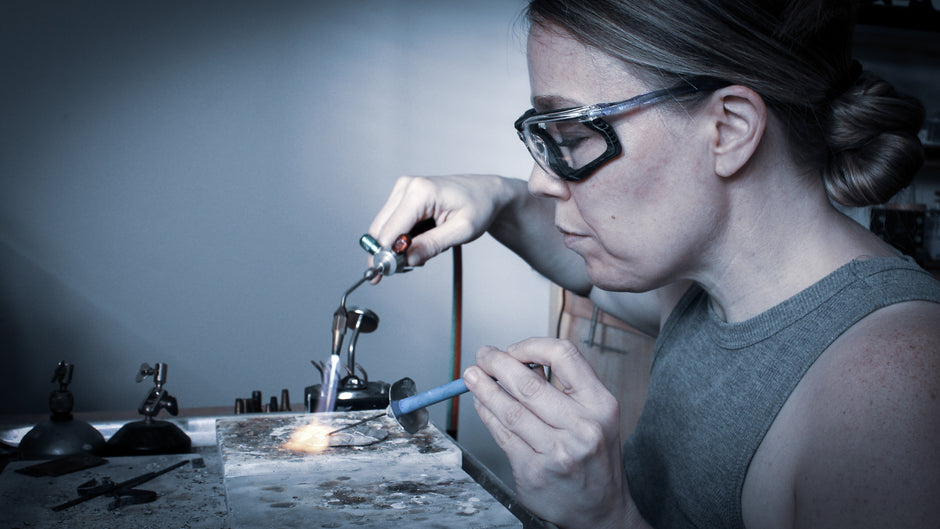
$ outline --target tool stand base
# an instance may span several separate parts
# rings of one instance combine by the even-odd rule
[[[166,421],[141,421],[127,423],[107,441],[107,453],[112,456],[135,455],[151,455],[187,453],[191,451],[191,439],[178,427],[174,424]]]

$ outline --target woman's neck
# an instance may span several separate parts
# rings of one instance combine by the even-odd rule
[[[734,183],[739,188],[731,190],[731,206],[721,240],[716,244],[705,267],[694,280],[702,284],[712,297],[716,312],[728,322],[743,321],[769,309],[812,285],[850,261],[862,256],[895,256],[894,250],[863,227],[834,208],[829,202],[821,186],[808,183],[794,185],[794,180],[802,177],[791,175],[768,175]]]

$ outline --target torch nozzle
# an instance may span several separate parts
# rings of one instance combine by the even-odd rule
[[[332,334],[332,355],[339,355],[341,351],[347,325],[347,312],[344,306],[340,306],[333,314]]]

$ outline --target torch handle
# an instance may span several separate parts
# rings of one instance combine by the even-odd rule
[[[454,397],[468,391],[462,377],[442,385],[390,403],[391,409],[395,417],[399,417],[425,407]]]

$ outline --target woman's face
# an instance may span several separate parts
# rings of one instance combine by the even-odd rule
[[[564,236],[566,245],[584,258],[588,271],[596,285],[607,290],[645,291],[689,276],[700,263],[709,242],[717,238],[721,201],[708,150],[711,132],[705,122],[683,112],[668,110],[660,104],[609,118],[623,147],[623,153],[583,181],[571,183],[554,178],[535,165],[528,185],[532,194],[553,198],[556,202],[555,224]],[[534,24],[529,36],[528,57],[533,106],[540,111],[624,100],[660,87],[647,87],[614,58],[580,43],[557,28],[547,29]]]

